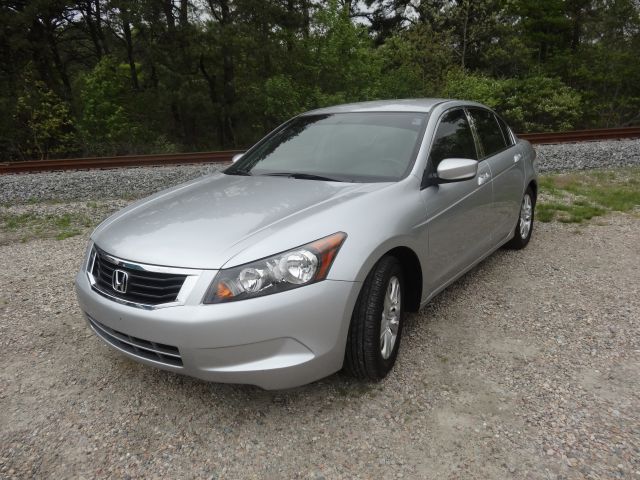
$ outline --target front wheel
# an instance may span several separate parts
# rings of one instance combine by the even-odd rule
[[[394,256],[384,256],[374,267],[365,280],[354,309],[349,331],[345,355],[345,370],[356,378],[371,380],[379,380],[385,377],[392,368],[397,358],[404,317],[403,298],[404,276],[399,262]]]
[[[535,203],[535,196],[531,187],[528,187],[522,199],[518,222],[517,222],[513,238],[504,246],[511,249],[522,249],[526,247],[530,240],[533,230]]]

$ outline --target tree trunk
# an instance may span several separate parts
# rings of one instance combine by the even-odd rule
[[[45,32],[47,43],[48,43],[54,64],[62,82],[63,86],[64,96],[67,101],[71,101],[72,97],[71,83],[66,70],[66,67],[60,56],[57,43],[55,38],[54,31],[55,27],[51,23],[47,23]]]
[[[581,40],[582,32],[583,14],[582,9],[578,6],[573,13],[571,32],[571,48],[572,52],[576,52],[580,44]]]
[[[219,111],[218,96],[216,85],[217,79],[215,75],[209,74],[205,67],[203,55],[200,55],[199,62],[199,68],[208,86],[209,97],[212,105],[215,111]],[[224,144],[224,118],[220,115],[218,115],[217,130],[218,144],[222,147]]]
[[[188,24],[188,7],[189,3],[188,0],[181,0],[180,5],[180,26],[183,28],[187,26]]]
[[[224,135],[222,147],[226,148],[227,142],[234,147],[236,143],[234,130],[235,126],[235,121],[233,113],[233,107],[235,103],[235,72],[233,55],[233,51],[231,43],[231,36],[229,30],[232,21],[230,11],[229,0],[220,0],[219,2],[221,9],[221,22],[222,29],[221,46],[223,62],[223,93],[222,97],[223,127]]]
[[[293,44],[296,26],[294,20],[296,14],[295,9],[294,0],[287,0],[287,11],[286,22],[284,26],[286,30],[286,46],[287,52],[291,53],[293,50]]]
[[[103,50],[105,54],[109,54],[110,50],[102,29],[102,22],[100,0],[95,0],[95,21],[96,31],[99,38],[102,46],[102,50]]]
[[[260,26],[260,30],[262,45],[262,56],[261,54],[262,62],[262,74],[264,79],[270,78],[272,69],[272,64],[269,45],[269,37],[270,31],[268,23],[263,19]]]
[[[462,44],[461,59],[461,65],[463,72],[465,69],[465,65],[467,45],[467,35],[469,16],[469,3],[465,1],[465,14],[463,28]]]
[[[120,8],[122,16],[123,28],[125,38],[127,55],[128,61],[129,63],[132,86],[134,90],[138,90],[139,86],[136,67],[133,52],[133,48],[130,19],[129,13],[125,8]]]
[[[80,8],[86,24],[88,32],[95,49],[96,57],[100,60],[103,55],[103,51],[98,34],[96,26],[94,22],[92,5],[91,1],[84,3]]]
[[[310,20],[311,18],[309,0],[302,0],[303,22],[303,38],[308,39],[310,31]]]
[[[162,0],[162,8],[166,18],[168,30],[172,33],[175,29],[175,18],[173,10],[173,4],[172,0]]]

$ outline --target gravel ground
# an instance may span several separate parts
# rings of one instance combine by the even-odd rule
[[[0,176],[0,204],[12,204],[17,202],[42,201],[98,200],[117,198],[140,198],[162,189],[223,168],[224,164],[210,164],[172,167],[147,167],[122,169],[5,175]],[[640,140],[627,140],[580,143],[576,144],[542,145],[536,146],[540,172],[561,171],[576,169],[601,168],[640,165]]]
[[[225,164],[204,164],[163,167],[143,167],[96,170],[0,175],[0,204],[9,204],[38,201],[99,200],[117,198],[141,198],[161,190],[213,172],[225,167]]]
[[[631,140],[621,140],[577,143],[573,144],[539,145],[535,146],[538,156],[539,168],[541,172],[558,172],[572,170],[633,166],[640,165],[640,138]]]
[[[86,326],[76,304],[71,282],[88,239],[81,236],[60,241],[42,240],[0,245],[0,478],[138,478],[415,478],[640,479],[640,218],[636,215],[609,215],[587,225],[538,224],[532,241],[524,252],[499,251],[447,290],[419,314],[409,317],[399,361],[392,375],[378,384],[357,383],[339,373],[309,386],[282,392],[267,392],[248,386],[210,384],[137,364],[104,347]]]

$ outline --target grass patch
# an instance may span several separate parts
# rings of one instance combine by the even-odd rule
[[[555,202],[543,203],[537,206],[537,218],[543,222],[549,222],[555,220],[565,223],[580,223],[584,220],[590,220],[591,218],[605,214],[606,210],[597,206],[583,203],[564,204]]]
[[[34,238],[54,238],[61,240],[81,234],[84,229],[92,227],[94,222],[88,217],[81,214],[71,213],[67,213],[59,215],[49,214],[43,214],[26,213],[22,214],[6,214],[0,215],[0,231],[6,236],[16,238],[22,241],[26,241]]]
[[[554,220],[567,223],[579,223],[607,213],[613,211],[628,212],[640,207],[640,168],[634,167],[614,170],[599,170],[561,174],[556,174],[541,176],[539,180],[539,189],[540,195],[536,210],[537,219],[543,222],[549,222]]]

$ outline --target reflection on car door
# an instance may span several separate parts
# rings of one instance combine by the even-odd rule
[[[514,144],[513,137],[502,120],[489,110],[473,107],[468,110],[482,150],[482,157],[489,165],[493,174],[494,212],[492,223],[492,233],[495,244],[505,239],[511,232],[515,226],[517,220],[523,193],[525,173],[522,155]]]
[[[478,152],[466,113],[463,108],[455,108],[444,113],[440,119],[433,139],[423,182],[422,196],[427,213],[428,242],[427,263],[429,274],[425,279],[426,293],[430,294],[441,287],[490,249],[491,245],[491,236],[490,217],[492,213],[492,198],[491,171],[487,162],[480,162],[477,176],[470,180],[439,184],[435,181],[438,164],[446,158],[459,158],[478,159]]]

